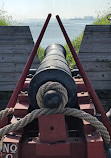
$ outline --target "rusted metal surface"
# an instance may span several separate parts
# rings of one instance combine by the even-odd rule
[[[59,114],[57,115],[49,115],[39,116],[38,120],[39,126],[39,137],[41,142],[44,143],[50,143],[59,142],[57,141],[65,142],[66,140],[66,131],[65,120],[65,116],[63,114]]]
[[[80,92],[82,93],[77,93],[78,99],[78,103],[81,104],[86,104],[90,102],[90,96],[88,92]]]
[[[20,136],[15,135],[17,136],[15,136],[11,135],[13,136],[8,136],[4,138],[2,150],[2,158],[19,158],[20,152]]]
[[[85,111],[85,112],[89,113],[94,116],[94,105],[91,103],[87,104],[79,104],[81,110]]]
[[[23,117],[27,114],[28,106],[29,108],[29,103],[25,102],[21,102],[23,103],[16,103],[14,110],[14,115],[18,117],[18,116]]]
[[[105,148],[104,150],[103,145],[104,147],[103,141],[99,134],[98,133],[94,131],[95,132],[93,132],[89,134],[90,133],[85,133],[85,137],[87,142],[87,158],[100,158],[98,157],[102,158],[106,158]]]

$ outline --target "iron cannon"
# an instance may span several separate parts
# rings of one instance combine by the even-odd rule
[[[48,46],[45,51],[45,56],[35,74],[31,80],[29,87],[28,94],[30,102],[30,106],[32,107],[32,110],[38,108],[36,96],[39,88],[40,88],[40,86],[50,81],[54,82],[58,82],[62,84],[67,90],[68,94],[68,102],[66,106],[67,107],[75,107],[77,108],[78,106],[76,102],[77,100],[77,87],[71,74],[71,71],[66,60],[66,51],[64,47],[62,45],[58,44],[52,44]],[[54,91],[50,90],[43,95],[44,106],[48,108],[53,107],[57,108],[61,102],[61,95],[58,91]]]

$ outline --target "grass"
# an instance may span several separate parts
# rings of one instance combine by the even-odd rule
[[[8,15],[6,11],[0,10],[0,26],[7,26],[12,25],[13,21],[11,16]]]
[[[44,56],[45,49],[41,47],[39,47],[37,52],[38,56],[40,62],[43,60]]]
[[[66,59],[68,63],[70,68],[73,69],[75,65],[75,62],[73,58],[69,48],[67,44],[65,44],[64,47],[66,49],[67,55],[66,54]],[[81,34],[73,40],[72,39],[72,44],[77,54],[79,53],[79,50],[81,43],[83,35],[83,33]]]
[[[102,17],[99,17],[98,15],[97,20],[94,21],[93,25],[109,25],[110,23],[111,22],[107,19],[107,15],[106,15]]]

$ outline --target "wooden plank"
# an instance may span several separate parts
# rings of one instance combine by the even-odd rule
[[[17,45],[18,44],[14,45],[0,45],[0,52],[3,50],[14,50],[12,49],[18,50],[16,49],[20,50],[24,50],[22,49],[27,50],[28,48],[28,50],[33,48],[33,44],[31,42],[30,45],[25,44],[27,45],[21,44],[21,46]]]
[[[3,41],[5,45],[7,41],[8,42],[13,42],[14,41],[18,43],[20,41],[30,41],[30,43],[33,43],[33,40],[31,36],[29,35],[31,34],[25,35],[27,34],[23,34],[19,35],[21,34],[15,35],[10,37],[10,35],[6,36],[8,35],[1,35],[0,33],[0,44],[2,42],[3,44]]]
[[[17,54],[12,53],[8,54],[0,54],[0,63],[26,63],[26,62],[28,59],[30,54],[28,53],[21,53]],[[38,64],[39,63],[38,56],[36,55],[33,62]]]
[[[15,82],[0,82],[0,91],[13,91],[17,83]]]
[[[12,73],[13,72],[9,73],[3,72],[5,73],[0,73],[0,82],[4,81],[5,82],[12,82],[10,81],[15,82],[17,82],[20,77],[21,73],[16,72],[15,74],[14,72]]]
[[[9,26],[3,27],[5,26],[0,26],[0,91],[10,91],[14,90],[14,88],[23,70],[27,60],[33,48],[34,44],[32,36],[30,31],[29,26]],[[34,64],[30,67],[33,68],[37,68],[38,64],[38,60],[37,55],[35,59],[34,60]]]
[[[95,90],[111,90],[111,81],[100,81],[102,82],[98,81],[91,81],[91,83]]]
[[[0,71],[1,73],[8,72],[19,72],[23,70],[25,64],[21,64],[11,63],[0,63]]]
[[[106,71],[104,72],[87,72],[87,74],[90,80],[93,81],[101,81],[99,82],[106,81],[110,81],[111,82],[111,71]],[[111,83],[110,83],[110,84],[111,84]]]
[[[15,34],[10,36],[9,34],[3,33],[5,34],[0,34],[0,41],[3,40],[15,40],[13,39],[18,40],[22,39],[20,40],[25,39],[29,39],[33,41],[33,39],[30,33],[28,33],[30,32],[26,33],[22,32],[24,33],[15,33]]]
[[[13,61],[14,54],[12,53],[8,54],[0,54],[0,63],[10,62],[14,62]]]
[[[0,47],[3,46],[7,46],[14,45],[12,46],[17,46],[21,47],[18,45],[23,45],[23,46],[27,45],[31,46],[30,45],[32,46],[32,44],[30,40],[22,40],[14,41],[16,40],[11,41],[7,40],[8,41],[3,40],[5,41],[0,41]]]
[[[110,53],[111,51],[111,44],[109,43],[102,44],[100,43],[94,43],[96,44],[92,43],[86,43],[88,44],[83,43],[80,48],[80,52],[106,52]]]
[[[27,47],[24,46],[24,48],[21,48],[21,46],[17,48],[12,47],[8,48],[9,47],[3,48],[4,47],[1,48],[0,46],[0,54],[8,54],[9,52],[9,54],[13,53],[14,54],[19,54],[17,53],[22,54],[30,54],[32,50],[33,46]]]
[[[17,32],[18,33],[26,32],[30,32],[29,26],[0,26],[0,34],[5,33],[13,34]]]
[[[99,72],[101,71],[102,72],[108,71],[111,71],[111,62],[93,62],[87,61],[89,62],[83,62],[82,60],[82,64],[86,72],[88,71],[89,72],[96,72],[94,71]]]
[[[16,63],[0,63],[0,71],[1,73],[8,72],[13,72],[11,73],[16,72],[22,72],[26,63],[18,63],[20,64]],[[32,64],[31,68],[37,68],[38,66],[38,64],[36,63],[34,64]]]
[[[9,91],[6,92],[0,91],[0,100],[9,100],[12,94],[12,91],[8,92]]]
[[[111,28],[110,25],[86,25],[85,30],[85,32],[111,32]]]
[[[109,99],[103,98],[105,99],[100,99],[101,103],[104,108],[106,112],[109,111],[110,107],[111,109],[111,99]]]
[[[101,90],[103,91],[99,90],[97,91],[96,89],[96,93],[100,99],[111,99],[111,90]]]
[[[18,45],[14,46],[15,45],[11,46],[7,47],[9,46],[2,47],[4,46],[0,46],[0,54],[7,53],[5,54],[10,53],[25,53],[23,54],[27,53],[25,54],[30,53],[31,53],[33,46],[34,45]]]
[[[95,52],[91,52],[87,53],[89,52],[83,52],[85,53],[80,52],[79,55],[78,54],[80,60],[85,62],[90,61],[91,62],[96,61],[94,62],[98,62],[102,61],[100,62],[105,61],[103,62],[108,61],[110,62],[111,60],[111,51],[110,53],[106,53],[100,52],[99,53]]]
[[[1,40],[0,43],[0,47],[2,45],[6,46],[6,45],[10,46],[11,45],[28,45],[26,44],[31,45],[32,45],[32,40],[28,39],[19,39],[21,40],[15,39],[17,40],[14,39],[12,40]]]
[[[104,35],[102,34],[97,34],[99,35],[93,34],[91,35],[85,35],[83,39],[82,44],[92,43],[95,44],[97,42],[103,44],[107,43],[111,43],[111,34],[110,37],[104,37]]]
[[[95,90],[99,90],[97,91],[104,90],[111,90],[111,43],[111,29],[110,25],[104,26],[106,25],[99,26],[101,25],[87,25],[85,29],[84,35],[79,53],[79,57],[86,72]]]
[[[23,35],[22,33],[21,36],[18,37],[17,35],[15,39],[15,36],[10,37],[10,35],[8,39],[8,36],[6,39],[6,36],[1,36],[0,41],[0,43],[3,42],[1,43],[12,42],[16,41],[14,42],[24,41],[22,42],[26,41],[30,41],[30,43],[33,43],[33,40],[31,36],[27,36],[29,37]]]
[[[84,30],[84,34],[83,39],[85,38],[88,37],[92,37],[92,36],[96,37],[100,37],[100,36],[103,38],[110,38],[111,36],[111,32],[85,32]],[[102,35],[103,36],[101,36],[101,35]],[[87,37],[85,37],[85,36],[86,36]]]

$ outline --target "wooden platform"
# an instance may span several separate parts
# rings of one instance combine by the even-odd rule
[[[111,26],[109,25],[86,25],[82,42],[80,49],[79,55],[79,59],[80,59],[85,70],[93,86],[101,100],[102,101],[106,104],[106,102],[111,106],[111,66]],[[108,99],[105,99],[106,98]]]
[[[16,84],[20,76],[26,62],[31,52],[34,45],[33,39],[29,28],[28,26],[0,26],[0,91],[13,91]],[[32,66],[33,68],[37,68],[38,66],[39,60],[38,62],[38,58],[36,55],[34,64]]]

